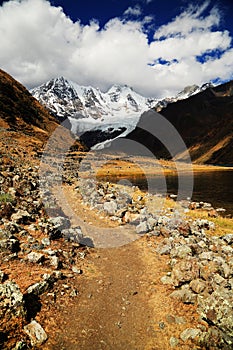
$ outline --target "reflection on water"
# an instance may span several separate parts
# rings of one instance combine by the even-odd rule
[[[199,173],[194,173],[194,185],[192,199],[194,201],[201,201],[210,202],[215,208],[222,207],[226,209],[228,213],[233,214],[233,170],[225,171],[214,171]],[[157,175],[152,177],[137,177],[133,176],[125,178],[120,178],[116,177],[106,178],[104,180],[115,182],[125,183],[127,185],[131,184],[137,186],[141,189],[153,193],[160,193],[164,195],[169,194],[177,194],[178,190],[178,180],[177,175],[166,175],[166,180],[162,175]],[[188,175],[184,174],[182,180],[188,182]]]

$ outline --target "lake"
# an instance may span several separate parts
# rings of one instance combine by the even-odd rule
[[[194,182],[192,197],[192,201],[202,201],[211,203],[214,208],[225,208],[227,214],[233,215],[233,170],[211,170],[213,171],[197,172],[193,174]],[[123,184],[133,185],[137,186],[141,189],[147,191],[149,187],[149,192],[154,193],[160,193],[164,195],[169,194],[177,194],[178,190],[178,180],[177,175],[170,175],[170,174],[165,177],[159,175],[147,177],[128,177],[127,179],[112,177],[104,180],[115,182],[119,182]],[[185,184],[185,182],[189,183],[190,175],[184,174],[181,179]]]

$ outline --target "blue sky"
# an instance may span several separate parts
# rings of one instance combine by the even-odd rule
[[[151,0],[75,0],[10,0],[4,2],[0,0],[0,33],[1,39],[0,66],[29,88],[37,86],[54,77],[62,75],[82,85],[92,85],[106,91],[113,83],[129,85],[144,96],[161,97],[173,95],[188,85],[196,84],[200,85],[209,81],[219,82],[233,79],[233,2],[229,0],[207,1],[165,0],[161,1]]]
[[[205,1],[201,0],[196,0],[192,1],[188,0],[164,0],[160,1],[152,0],[103,0],[99,1],[91,0],[51,0],[50,3],[56,6],[61,6],[66,14],[74,21],[80,18],[83,24],[88,24],[91,19],[97,19],[102,27],[107,23],[110,18],[119,17],[129,8],[141,7],[142,13],[141,17],[146,15],[150,16],[153,15],[155,28],[170,21],[173,18],[181,13],[182,9],[185,10],[190,4],[202,6]],[[219,25],[224,29],[230,30],[233,36],[233,23],[232,19],[233,9],[233,1],[229,0],[210,1],[210,6],[217,6],[222,13],[222,23]]]

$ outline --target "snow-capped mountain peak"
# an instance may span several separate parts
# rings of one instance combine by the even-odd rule
[[[82,86],[61,76],[53,79],[31,91],[32,95],[41,103],[46,106],[49,110],[61,120],[69,118],[73,132],[80,135],[89,130],[108,130],[110,126],[114,130],[124,130],[124,136],[134,129],[142,113],[154,107],[158,112],[170,103],[187,98],[209,87],[209,83],[199,87],[196,85],[188,86],[174,97],[159,100],[155,98],[147,98],[142,96],[136,92],[130,87],[126,85],[121,85],[115,84],[106,92],[102,92],[99,88],[95,88],[91,86]],[[123,136],[120,132],[119,135]]]
[[[138,94],[129,86],[114,85],[106,92],[101,92],[100,89],[89,86],[81,86],[74,82],[68,80],[63,77],[59,77],[51,80],[39,87],[32,90],[31,93],[54,114],[61,118],[70,117],[68,118],[79,119],[88,118],[94,120],[105,120],[110,123],[111,119],[120,118],[124,118],[133,114],[140,115],[146,110],[155,106],[158,100],[154,99],[149,99]]]

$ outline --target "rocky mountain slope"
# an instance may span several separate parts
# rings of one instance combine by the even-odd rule
[[[233,81],[214,87],[210,87],[184,100],[171,103],[159,112],[174,126],[181,136],[186,144],[190,152],[192,160],[198,163],[223,164],[228,165],[233,164],[233,108]],[[170,157],[164,146],[150,134],[143,131],[143,125],[149,124],[153,125],[154,121],[153,116],[148,118],[149,114],[144,113],[139,122],[138,127],[126,137],[143,143],[159,157]]]
[[[2,127],[17,131],[22,131],[26,134],[34,133],[39,138],[46,133],[49,135],[55,128],[58,124],[55,118],[51,116],[48,112],[36,99],[32,97],[28,90],[4,71],[0,70],[0,122]]]

